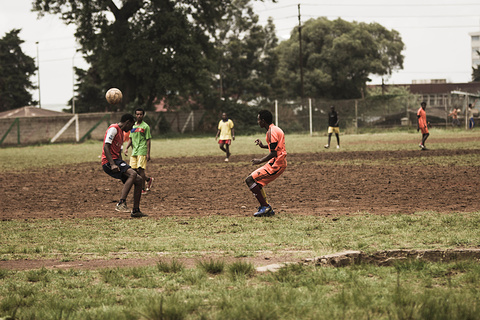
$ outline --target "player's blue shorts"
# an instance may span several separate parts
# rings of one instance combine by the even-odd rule
[[[111,169],[110,163],[107,163],[102,166],[104,171],[109,175],[114,178],[116,179],[120,179],[124,184],[128,178],[124,173],[131,167],[124,161],[119,159],[114,159],[115,164],[119,167],[120,171],[118,172],[113,172]]]

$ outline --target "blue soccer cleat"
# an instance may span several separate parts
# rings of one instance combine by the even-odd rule
[[[275,214],[274,211],[270,205],[266,206],[261,206],[258,208],[258,212],[254,213],[254,217],[265,217],[272,216]]]

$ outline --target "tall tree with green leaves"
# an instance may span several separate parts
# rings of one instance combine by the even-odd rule
[[[13,29],[0,39],[0,111],[4,111],[18,108],[30,105],[36,104],[36,101],[32,100],[31,90],[36,88],[32,82],[31,78],[37,70],[34,59],[26,55],[21,49],[21,45],[24,41],[19,38],[20,29]]]
[[[477,66],[473,67],[472,68],[472,81],[475,82],[479,82],[480,80],[480,68],[478,64]],[[476,51],[478,55],[479,53],[480,55],[480,51]]]
[[[278,40],[275,34],[275,26],[270,18],[265,28],[258,24],[258,16],[254,12],[249,0],[233,0],[226,13],[217,27],[215,47],[218,52],[217,56],[218,78],[218,88],[221,98],[249,101],[259,96],[265,97],[269,95],[271,91],[272,74],[276,70],[278,59],[274,50],[277,45]]]
[[[340,19],[332,21],[324,17],[316,19],[310,19],[302,27],[302,57],[299,56],[299,37],[298,26],[292,31],[290,39],[281,43],[277,49],[280,59],[279,70],[277,74],[278,93],[284,92],[286,97],[301,97],[301,65],[304,73],[303,87],[305,96],[317,98],[330,98],[339,99],[358,98],[363,95],[370,75],[390,75],[394,70],[403,68],[403,57],[402,53],[404,46],[399,33],[394,30],[389,31],[378,23],[366,23],[350,22]]]
[[[85,59],[92,66],[88,73],[98,75],[95,85],[106,91],[109,87],[119,87],[124,95],[123,105],[133,103],[151,109],[155,99],[166,99],[200,97],[207,92],[212,83],[210,70],[212,66],[211,62],[214,51],[212,41],[217,23],[227,10],[230,0],[183,0],[179,1],[167,0],[124,0],[120,1],[106,0],[95,1],[85,0],[35,0],[33,9],[41,14],[56,14],[67,24],[76,24],[75,36],[81,47],[81,51]],[[106,107],[102,105],[96,107],[102,110]],[[78,97],[80,101],[84,98],[81,93]],[[94,104],[96,100],[83,102]],[[90,90],[95,86],[89,85]]]
[[[475,82],[479,82],[480,80],[480,70],[479,66],[475,66],[477,67],[472,67],[472,81]]]

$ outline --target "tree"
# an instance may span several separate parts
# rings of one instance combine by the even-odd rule
[[[277,45],[278,40],[275,34],[275,26],[270,18],[266,27],[258,25],[258,16],[254,13],[249,0],[233,0],[218,26],[215,44],[218,58],[217,62],[219,79],[218,86],[221,97],[238,100],[249,101],[259,96],[265,97],[270,95],[272,78],[277,66],[278,59],[274,50]]]
[[[474,66],[476,67],[472,67],[472,81],[475,82],[476,82],[480,81],[480,69],[479,65]],[[480,55],[480,51],[476,50],[477,54]]]
[[[305,95],[310,97],[343,99],[348,98],[358,98],[362,96],[365,90],[370,74],[383,75],[391,74],[394,70],[403,68],[403,57],[402,52],[404,45],[398,32],[394,30],[389,31],[376,22],[370,24],[354,22],[349,22],[339,19],[331,21],[323,17],[315,20],[311,19],[306,22],[302,28],[302,65],[304,72],[304,89]],[[290,39],[281,43],[277,49],[280,58],[279,69],[277,74],[278,92],[283,92],[291,97],[297,97],[301,95],[299,45],[298,26],[292,31]]]
[[[36,104],[36,101],[32,100],[32,94],[28,91],[36,88],[33,84],[30,79],[37,71],[34,59],[24,54],[20,46],[24,41],[19,38],[20,29],[13,29],[4,36],[0,41],[0,111],[4,111],[18,108],[30,105]]]
[[[206,0],[202,1],[190,0],[175,1],[167,0],[125,0],[121,1],[105,0],[94,1],[86,0],[35,0],[33,9],[41,14],[58,14],[66,24],[77,24],[75,36],[81,47],[81,51],[86,61],[90,63],[91,67],[87,74],[97,76],[89,79],[95,82],[88,86],[91,90],[98,85],[102,93],[111,87],[119,87],[124,94],[123,107],[131,102],[151,109],[155,99],[200,96],[210,88],[212,82],[210,70],[213,52],[212,40],[216,24],[230,2],[226,0]],[[81,93],[78,98],[79,104],[90,95]],[[84,100],[84,104],[95,103],[99,93],[91,100]]]
[[[386,88],[382,88],[382,86],[367,88],[366,97],[364,103],[368,106],[364,112],[364,114],[388,114],[406,112],[404,113],[408,114],[407,108],[416,106],[419,97],[415,94],[411,93],[409,86],[386,86]]]
[[[101,82],[100,78],[93,68],[86,70],[79,68],[75,68],[75,73],[78,80],[76,90],[78,93],[75,98],[75,113],[85,113],[103,111],[117,111],[115,110],[109,110],[109,106],[105,99],[105,90],[99,85]],[[70,100],[69,105],[72,105],[72,100]],[[104,110],[101,109],[103,106]]]
[[[480,70],[479,66],[475,66],[477,67],[472,67],[472,80],[473,82],[477,82],[480,81]]]

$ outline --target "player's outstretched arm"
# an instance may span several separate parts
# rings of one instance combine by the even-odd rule
[[[260,139],[256,139],[255,142],[255,144],[259,146],[261,148],[268,148],[268,145],[263,145],[263,144]]]

